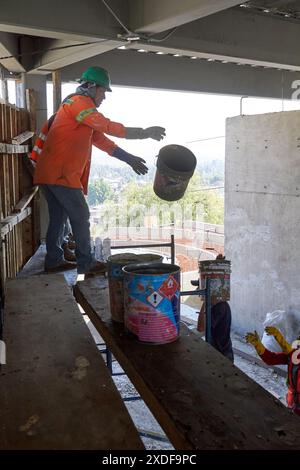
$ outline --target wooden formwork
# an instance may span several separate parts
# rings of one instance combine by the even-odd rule
[[[36,208],[37,202],[34,196],[37,191],[32,185],[32,178],[29,173],[24,162],[28,149],[28,145],[16,145],[12,143],[14,138],[28,129],[30,124],[28,111],[24,110],[0,101],[0,218],[1,236],[0,277],[2,290],[6,278],[15,277],[20,269],[34,252],[38,243]]]

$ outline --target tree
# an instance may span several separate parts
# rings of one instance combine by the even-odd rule
[[[202,175],[198,172],[196,172],[191,180],[184,196],[181,200],[177,201],[183,212],[187,207],[192,208],[191,218],[195,221],[197,208],[202,207],[203,211],[203,221],[206,222],[216,224],[223,224],[224,218],[224,200],[216,190],[200,190],[204,185]],[[135,205],[139,205],[143,206],[147,209],[155,205],[163,211],[166,207],[173,208],[175,203],[163,201],[154,194],[152,183],[140,185],[136,181],[132,181],[126,185],[121,195],[121,200],[126,200],[129,208]],[[171,213],[171,223],[175,221],[176,213]],[[163,219],[163,214],[160,214],[160,219]]]
[[[90,182],[88,190],[88,203],[92,206],[102,204],[107,200],[110,200],[113,196],[113,192],[108,183],[107,183],[101,178],[102,179],[93,180]]]

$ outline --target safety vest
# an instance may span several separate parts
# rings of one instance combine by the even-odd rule
[[[112,156],[112,154],[117,145],[104,134],[106,134],[118,137],[125,137],[125,128],[122,124],[111,121],[98,112],[92,99],[89,97],[81,95],[74,95],[63,101],[57,113],[55,119],[48,133],[40,155],[43,158],[38,158],[34,176],[34,184],[50,184],[59,185],[72,188],[81,188],[86,194],[87,190],[90,169],[92,144]]]
[[[43,146],[47,136],[48,132],[48,122],[46,122],[43,127],[36,140],[30,156],[30,159],[36,162],[38,162],[37,161],[39,157],[42,152]]]
[[[30,155],[30,159],[36,162],[39,158],[40,154],[41,155],[45,140],[46,140],[48,133],[55,118],[56,114],[53,114],[49,119],[49,120],[45,122],[40,133],[39,134],[35,142],[34,146]]]
[[[261,357],[265,363],[266,362],[269,365],[288,364],[288,374],[287,381],[288,391],[286,397],[288,407],[292,409],[296,414],[300,414],[300,364],[294,364],[292,357],[295,349],[288,353],[283,352],[279,353],[272,352],[266,349],[265,350]]]
[[[293,351],[289,354],[288,370],[287,385],[288,385],[287,402],[289,407],[290,407],[300,415],[300,364],[294,364],[291,358]]]

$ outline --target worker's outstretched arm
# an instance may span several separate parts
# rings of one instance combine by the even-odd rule
[[[253,331],[255,332],[251,332],[247,333],[245,337],[246,341],[254,346],[257,352],[260,356],[265,352],[265,348],[261,341],[257,331]]]
[[[145,139],[150,138],[154,140],[158,141],[162,140],[165,136],[166,135],[165,130],[165,128],[158,126],[153,126],[145,129],[141,128],[125,127],[125,138],[128,139]]]
[[[141,158],[130,154],[125,151],[119,147],[116,147],[113,152],[112,156],[126,163],[131,166],[134,171],[139,175],[145,175],[148,171],[148,167],[144,164],[147,162]]]
[[[102,133],[98,132],[94,132],[92,139],[93,145],[106,152],[116,158],[126,163],[131,166],[134,171],[139,175],[143,175],[147,173],[148,169],[143,159],[130,154],[124,150],[119,147]]]
[[[287,353],[291,352],[293,348],[292,347],[287,341],[279,330],[275,327],[271,326],[267,326],[265,329],[266,333],[269,335],[273,336],[277,342],[280,346],[283,352]]]

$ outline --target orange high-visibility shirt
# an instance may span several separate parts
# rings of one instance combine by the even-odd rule
[[[81,188],[86,193],[87,189],[91,159],[92,144],[111,155],[117,146],[114,142],[107,138],[104,134],[108,134],[118,137],[125,137],[125,128],[122,124],[111,121],[98,112],[92,99],[86,96],[79,95],[75,95],[66,100],[61,106],[58,111],[55,119],[50,129],[43,147],[41,155],[37,162],[34,177],[34,184],[49,184],[60,185],[72,188]]]

